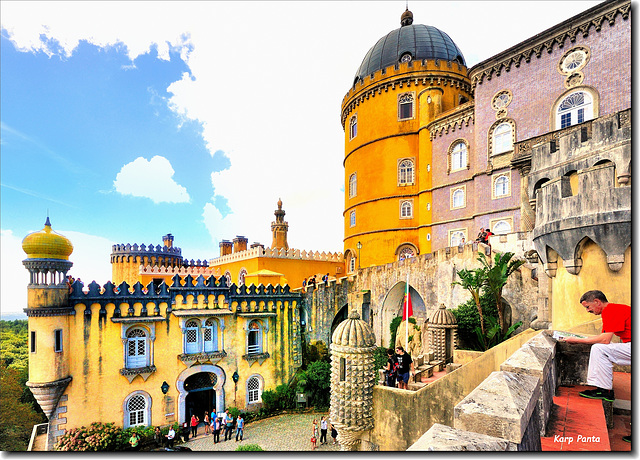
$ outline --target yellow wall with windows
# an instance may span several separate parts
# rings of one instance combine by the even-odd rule
[[[443,83],[446,79],[468,83],[466,68],[448,67],[442,62],[438,68],[433,60],[424,65],[416,61],[410,69],[407,63],[401,63],[398,70],[388,67],[384,76],[378,70],[373,79],[367,77],[348,92],[342,104],[345,132],[345,172],[344,251],[358,255],[357,242],[362,243],[359,265],[363,267],[385,264],[397,260],[397,250],[404,243],[414,244],[420,253],[431,252],[431,244],[427,237],[431,230],[432,214],[426,204],[431,204],[432,173],[426,169],[432,164],[432,146],[429,133],[424,127],[441,114],[458,106],[460,96],[471,98],[460,86]],[[413,184],[398,185],[398,163],[403,158],[413,159]],[[399,95],[412,92],[414,98],[413,119],[399,120]],[[405,199],[413,200],[413,217],[408,219],[400,217],[400,202]],[[350,197],[349,180],[354,172],[357,176],[357,194]],[[357,116],[357,135],[351,139],[350,119]],[[355,211],[355,226],[351,225],[351,211]],[[410,83],[403,81],[406,77],[411,77]]]
[[[584,248],[581,256],[583,264],[578,276],[568,273],[564,267],[562,259],[558,257],[558,266],[556,276],[552,279],[551,320],[554,329],[565,330],[576,325],[597,319],[594,315],[588,313],[578,300],[587,291],[595,289],[600,290],[606,295],[608,300],[613,303],[631,304],[631,247],[627,248],[625,252],[625,260],[621,269],[617,272],[608,269],[606,255],[602,249],[593,242],[589,242]]]

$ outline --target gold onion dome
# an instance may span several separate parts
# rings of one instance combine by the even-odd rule
[[[28,259],[53,259],[68,260],[70,255],[73,251],[73,246],[69,239],[64,236],[53,231],[48,216],[44,228],[40,231],[31,233],[24,238],[22,242],[22,248],[27,255]]]

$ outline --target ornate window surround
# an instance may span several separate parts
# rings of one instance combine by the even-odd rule
[[[510,225],[510,233],[514,232],[514,228],[513,217],[501,217],[503,218],[498,218],[490,220],[489,227],[494,234],[499,234],[495,232],[494,231],[494,226],[500,222],[504,222]]]
[[[467,228],[455,228],[457,229],[452,229],[448,231],[448,246],[451,247],[457,246],[457,244],[453,244],[453,238],[456,234],[460,234],[465,238],[465,242],[468,242]]]
[[[350,118],[349,125],[349,140],[353,140],[357,135],[357,113]]]
[[[588,118],[585,117],[584,121],[595,119],[599,117],[599,107],[600,97],[598,91],[594,88],[590,86],[576,86],[565,91],[557,98],[552,107],[550,115],[550,127],[551,131],[559,130],[558,110],[561,103],[572,94],[576,92],[586,92],[591,96],[592,102],[591,101],[592,109],[592,116]]]
[[[415,257],[419,255],[419,251],[416,245],[412,243],[408,242],[404,242],[397,247],[395,253],[397,260],[402,260],[408,257],[403,257],[403,253],[405,254],[411,251],[412,255],[409,257]]]
[[[155,323],[121,323],[121,338],[123,346],[123,370],[131,371],[135,369],[141,369],[154,368],[154,354],[155,332]],[[128,333],[135,329],[140,329],[144,331],[146,335],[145,339],[146,343],[146,363],[145,367],[139,368],[133,368],[128,366]]]
[[[125,429],[134,426],[152,426],[152,412],[151,408],[152,404],[152,399],[150,395],[146,391],[138,390],[131,393],[124,399],[122,408],[124,416],[123,425]],[[144,423],[131,425],[130,422],[130,414],[128,406],[129,403],[132,398],[139,395],[145,399],[144,418]]]
[[[405,121],[415,119],[416,109],[415,105],[416,103],[416,95],[415,91],[409,91],[411,92],[406,92],[398,94],[398,108],[397,117],[398,121]],[[401,114],[402,113],[401,106],[411,103],[411,116],[407,117],[402,117]]]
[[[470,168],[470,159],[469,142],[462,138],[459,138],[452,142],[448,149],[447,160],[447,172],[448,174]],[[459,144],[464,144],[465,148],[465,161],[462,163],[467,165],[460,168],[453,168],[453,158],[454,150]]]
[[[403,158],[399,158],[397,161],[397,186],[410,186],[415,184],[415,157],[407,157]],[[404,162],[410,162],[411,171],[400,169],[402,168],[407,169],[409,165]]]
[[[191,355],[212,354],[224,353],[224,331],[225,327],[224,318],[220,317],[209,317],[210,313],[204,313],[202,318],[193,316],[181,317],[180,320],[180,328],[183,335],[183,353],[181,357],[187,358]],[[186,344],[186,337],[187,331],[186,324],[190,321],[196,321],[198,324],[198,328],[197,351],[191,353],[187,353]],[[217,350],[205,351],[204,330],[207,320],[211,320],[214,324],[215,332],[217,339]]]
[[[492,184],[491,188],[492,192],[492,200],[505,198],[511,196],[512,187],[511,184],[511,170],[504,172],[492,175]],[[496,183],[501,177],[505,177],[507,181],[507,190],[505,194],[501,195],[496,195]]]
[[[401,199],[399,202],[399,219],[411,219],[414,217],[413,210],[413,198],[408,199]]]
[[[466,207],[466,185],[462,185],[462,186],[455,187],[450,189],[450,208],[451,210],[456,209],[461,209]],[[462,205],[458,206],[454,206],[454,196],[458,191],[462,191],[463,197],[463,201]]]
[[[489,157],[493,157],[495,156],[502,155],[513,152],[514,145],[516,141],[516,125],[514,119],[503,118],[496,121],[489,129],[488,150]],[[503,124],[509,124],[511,128],[511,148],[505,151],[499,153],[495,153],[495,131]]]
[[[264,379],[261,375],[256,373],[249,376],[246,381],[245,386],[245,396],[247,406],[254,404],[258,404],[262,403],[262,393],[264,389],[265,385],[264,383]],[[258,384],[257,397],[254,401],[251,397],[251,391],[253,391],[249,389],[249,384],[253,378],[254,379],[257,380]]]

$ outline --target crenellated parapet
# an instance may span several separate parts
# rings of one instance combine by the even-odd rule
[[[343,254],[339,252],[334,253],[330,253],[314,251],[308,251],[296,249],[272,248],[258,246],[247,250],[237,252],[209,260],[209,266],[219,265],[228,263],[238,261],[261,257],[264,258],[277,258],[303,260],[330,262],[344,262]]]
[[[471,84],[467,78],[467,68],[456,61],[430,60],[424,59],[419,61],[402,62],[377,71],[356,81],[353,86],[347,93],[343,99],[342,105],[341,120],[343,128],[350,113],[367,100],[374,97],[378,94],[392,90],[415,87],[454,87],[463,91],[470,95],[472,94]]]
[[[171,247],[160,245],[131,244],[117,244],[112,246],[111,263],[130,261],[138,261],[141,263],[149,263],[153,258],[157,263],[161,258],[165,265],[183,264],[183,258],[181,252],[181,248],[177,247]],[[146,257],[148,262],[144,262]]]
[[[134,316],[151,319],[162,319],[160,307],[163,303],[167,305],[166,315],[187,307],[191,308],[231,312],[231,305],[236,304],[235,313],[259,312],[274,313],[277,305],[283,308],[285,304],[299,303],[302,299],[301,293],[291,293],[289,286],[256,285],[246,286],[227,285],[227,281],[224,276],[217,278],[210,276],[206,279],[202,274],[194,278],[190,273],[183,277],[177,274],[172,277],[170,287],[163,282],[156,286],[151,282],[145,287],[139,281],[132,286],[124,281],[118,285],[108,282],[101,286],[93,280],[85,291],[83,282],[77,280],[70,286],[69,307],[71,309],[80,304],[85,305],[84,315],[91,317],[91,305],[100,304],[99,316],[107,318],[106,305],[111,304],[115,305],[111,321]],[[218,300],[224,297],[225,308],[220,308]],[[142,304],[139,312],[136,316],[135,304]],[[202,303],[197,302],[201,295],[204,299]],[[213,298],[213,304],[208,300]]]
[[[427,126],[429,131],[431,140],[435,139],[438,136],[446,135],[450,132],[454,132],[470,125],[474,125],[474,117],[475,107],[473,102],[469,102],[459,106],[452,110],[442,115]]]

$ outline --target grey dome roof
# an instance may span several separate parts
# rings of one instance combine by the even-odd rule
[[[448,35],[435,27],[419,24],[407,24],[397,29],[392,31],[380,39],[367,53],[354,78],[358,79],[399,62],[401,57],[407,53],[411,53],[411,60],[436,59],[451,61],[456,61],[465,66],[467,66],[461,51]]]

